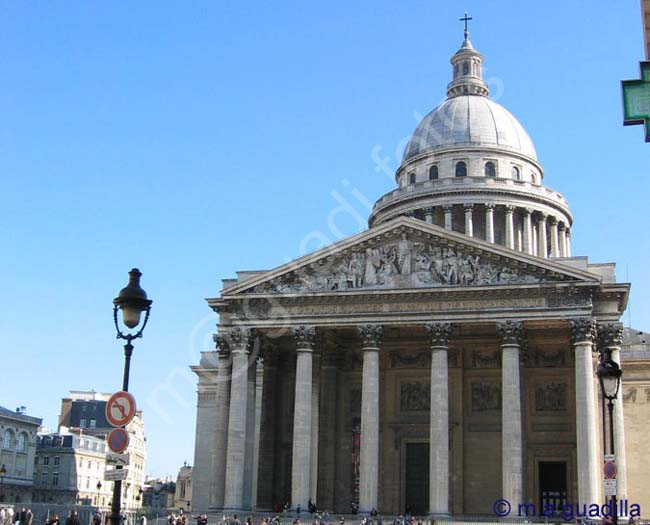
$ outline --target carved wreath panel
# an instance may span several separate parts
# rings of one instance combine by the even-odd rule
[[[400,412],[427,411],[430,409],[430,384],[427,382],[410,382],[408,383],[401,383],[400,388]]]
[[[535,390],[535,411],[542,411],[553,412],[556,411],[567,411],[567,383],[550,382],[538,385]]]
[[[471,404],[472,412],[489,412],[501,410],[502,405],[502,396],[501,385],[498,383],[487,383],[471,382]]]

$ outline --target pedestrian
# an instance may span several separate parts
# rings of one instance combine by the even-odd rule
[[[230,525],[241,525],[241,523],[239,519],[237,514],[235,514],[233,515],[233,519],[230,523]]]
[[[141,515],[138,523],[140,524],[138,525],[147,525],[147,520],[145,515]]]
[[[60,525],[60,522],[59,515],[55,513],[52,516],[46,523],[46,525]]]

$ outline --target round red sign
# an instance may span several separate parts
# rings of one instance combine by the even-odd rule
[[[123,427],[129,424],[135,415],[136,409],[136,404],[133,395],[125,391],[121,391],[112,395],[107,402],[105,412],[107,421],[114,427]]]
[[[129,437],[128,433],[125,429],[121,428],[117,428],[112,430],[109,434],[107,439],[109,448],[112,452],[119,454],[123,452],[128,448],[129,442]]]

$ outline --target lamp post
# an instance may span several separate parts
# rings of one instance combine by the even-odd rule
[[[4,479],[7,472],[7,470],[4,463],[0,468],[0,501],[4,501]]]
[[[97,506],[99,509],[100,505],[100,493],[102,486],[102,485],[101,481],[98,481],[96,486],[97,490]]]
[[[613,401],[617,398],[618,392],[620,388],[622,372],[619,365],[611,357],[611,351],[603,353],[599,364],[597,368],[597,374],[599,381],[603,398],[603,403],[606,398],[609,416],[609,431],[610,453],[613,457],[615,454],[614,431],[613,411],[614,405]],[[612,525],[617,525],[618,521],[617,500],[615,492],[611,497],[612,513]],[[606,422],[603,418],[603,428]]]
[[[127,342],[124,346],[124,354],[125,358],[122,390],[128,392],[130,367],[130,362],[133,350],[132,341],[141,337],[149,317],[152,301],[147,299],[147,294],[140,286],[141,272],[135,268],[129,272],[129,281],[126,287],[122,289],[114,300],[113,316],[118,339],[123,339]],[[110,518],[112,525],[121,525],[121,509],[122,481],[117,479],[114,483]],[[122,314],[122,322],[130,330],[136,329],[140,323],[142,312],[145,312],[143,323],[137,332],[124,334],[120,328],[118,316],[120,310]],[[121,469],[121,466],[116,466],[116,469]]]

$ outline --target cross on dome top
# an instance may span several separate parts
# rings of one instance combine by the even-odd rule
[[[469,33],[468,28],[468,21],[473,20],[473,18],[472,17],[468,17],[468,14],[466,10],[464,16],[464,17],[459,19],[460,21],[464,21],[464,40],[468,40]]]

